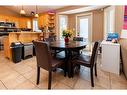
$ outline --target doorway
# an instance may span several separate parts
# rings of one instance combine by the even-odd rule
[[[77,35],[84,38],[84,41],[88,43],[91,42],[91,32],[92,28],[91,25],[92,27],[91,22],[91,15],[83,15],[81,16],[77,16],[77,30],[76,35]]]
[[[77,20],[76,25],[76,32],[77,30],[76,35],[77,35],[81,37],[83,37],[84,41],[88,44],[86,48],[87,50],[91,50],[92,36],[92,14],[85,14],[87,15],[82,15],[76,16],[76,22]]]
[[[59,38],[57,39],[62,40],[63,40],[62,33],[63,30],[67,29],[68,18],[67,15],[59,15]]]

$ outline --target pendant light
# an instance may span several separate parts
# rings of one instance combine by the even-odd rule
[[[26,14],[23,8],[23,4],[22,6],[22,10],[21,8],[20,13],[22,15]]]
[[[38,9],[36,4],[36,12],[35,17],[38,18],[39,17],[38,13]]]

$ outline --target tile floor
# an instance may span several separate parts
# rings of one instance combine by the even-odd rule
[[[47,82],[48,76],[47,78],[48,72],[42,69],[41,68],[41,73],[40,84],[38,85],[36,85],[36,58],[34,57],[24,60],[19,63],[15,64],[4,57],[3,51],[0,51],[0,89],[37,89],[47,89]],[[63,71],[59,69],[57,72],[53,72],[52,89],[89,89],[127,89],[127,81],[124,76],[123,74],[119,75],[117,75],[103,71],[101,69],[99,59],[97,69],[99,70],[97,71],[98,75],[97,77],[94,77],[95,81],[95,87],[91,87],[90,80],[90,76],[89,69],[84,67],[81,67],[80,72],[75,74],[74,78],[70,78],[66,77],[63,76]]]

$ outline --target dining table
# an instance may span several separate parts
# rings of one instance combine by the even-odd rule
[[[67,43],[66,43],[63,41],[53,41],[52,43],[51,41],[49,45],[52,50],[60,50],[65,52],[65,56],[64,60],[66,65],[66,72],[68,73],[68,77],[71,78],[72,76],[72,69],[71,62],[70,62],[73,56],[73,52],[75,51],[79,51],[85,48],[86,48],[87,43],[86,42],[78,41],[70,41]]]

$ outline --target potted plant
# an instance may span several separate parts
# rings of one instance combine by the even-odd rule
[[[62,35],[64,38],[65,43],[67,44],[69,41],[69,37],[71,37],[73,32],[70,30],[63,30]]]

